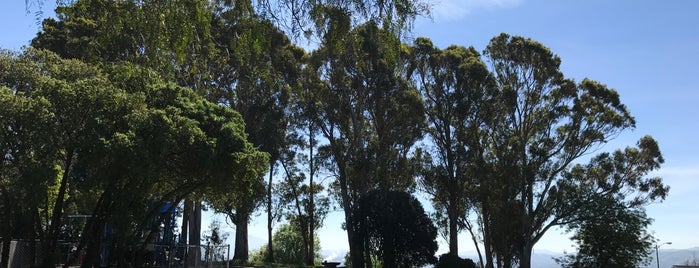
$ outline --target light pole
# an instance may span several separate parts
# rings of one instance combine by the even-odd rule
[[[673,243],[671,242],[664,242],[666,243],[657,244],[655,245],[656,257],[657,268],[660,268],[659,261],[659,257],[658,248],[663,245],[668,244],[666,245],[670,245]]]

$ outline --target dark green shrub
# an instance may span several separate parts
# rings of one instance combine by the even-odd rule
[[[477,268],[476,264],[470,259],[463,259],[453,254],[446,253],[440,256],[439,260],[434,268]]]

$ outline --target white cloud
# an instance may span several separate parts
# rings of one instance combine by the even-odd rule
[[[432,13],[435,20],[453,20],[461,18],[478,9],[507,8],[519,5],[524,0],[435,0],[433,3]]]
[[[334,261],[340,257],[338,253],[334,251],[332,252],[328,256],[324,258],[324,261],[330,261],[328,262]]]

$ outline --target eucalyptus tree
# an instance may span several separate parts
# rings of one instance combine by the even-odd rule
[[[288,121],[288,109],[291,89],[298,86],[300,67],[300,61],[304,51],[291,43],[289,38],[270,22],[264,20],[256,14],[249,1],[236,1],[232,7],[221,9],[217,17],[219,21],[215,25],[217,42],[221,45],[220,49],[227,53],[221,55],[222,61],[214,82],[219,86],[216,93],[218,101],[226,104],[240,112],[246,123],[246,131],[249,135],[249,140],[256,146],[270,155],[266,200],[268,219],[268,261],[273,261],[272,239],[273,207],[272,193],[274,168],[279,160],[281,153],[288,145],[284,145]]]
[[[468,229],[477,248],[479,243],[477,236],[478,231],[475,224],[471,223],[467,216],[472,204],[473,181],[476,176],[476,164],[472,156],[478,154],[482,149],[479,143],[479,133],[488,120],[488,107],[493,97],[492,77],[486,65],[481,61],[479,53],[472,47],[451,46],[442,50],[435,47],[428,38],[417,38],[408,55],[408,75],[417,86],[421,93],[425,102],[425,111],[429,124],[427,132],[429,139],[426,150],[428,154],[424,173],[421,182],[422,189],[430,195],[441,227],[445,228],[448,235],[449,253],[458,255],[458,244],[457,235],[464,228]]]
[[[280,193],[282,200],[284,213],[291,225],[296,225],[303,239],[306,265],[314,265],[314,257],[312,253],[316,251],[315,233],[321,226],[330,206],[330,200],[328,196],[320,194],[325,191],[324,180],[318,180],[327,166],[327,157],[319,149],[323,140],[319,138],[318,119],[319,107],[321,100],[317,90],[324,83],[320,79],[320,74],[308,64],[308,55],[303,56],[299,75],[300,81],[299,85],[291,90],[291,99],[289,111],[289,121],[285,144],[289,145],[282,152],[280,163],[282,167],[284,180],[280,183]]]
[[[526,38],[501,34],[491,40],[484,53],[492,71],[496,85],[495,111],[493,120],[483,128],[486,151],[478,156],[486,169],[477,187],[490,198],[479,200],[482,214],[486,234],[485,246],[494,250],[504,267],[510,267],[513,261],[518,261],[520,267],[530,267],[532,246],[552,227],[566,225],[586,220],[577,215],[591,199],[600,196],[612,196],[631,209],[665,197],[669,189],[659,178],[647,176],[650,172],[658,168],[663,160],[656,142],[651,137],[644,137],[637,145],[611,154],[604,153],[592,158],[587,165],[575,165],[583,157],[618,135],[622,131],[634,127],[635,121],[621,101],[617,92],[600,83],[587,79],[579,83],[565,78],[559,69],[561,59],[540,43]],[[492,267],[493,263],[489,260],[488,267]]]
[[[325,30],[321,22],[330,13],[340,10],[350,13],[353,25],[359,25],[371,22],[376,23],[382,29],[398,34],[410,30],[416,16],[429,16],[431,5],[429,1],[417,0],[396,0],[378,1],[368,0],[350,1],[328,0],[309,1],[299,0],[289,0],[275,1],[260,0],[255,1],[257,10],[261,15],[275,23],[295,37],[302,35],[307,38],[314,36],[323,37]]]
[[[326,33],[321,47],[310,56],[309,66],[321,75],[317,90],[319,97],[317,122],[321,135],[329,143],[320,148],[329,156],[333,165],[331,170],[335,175],[334,187],[344,211],[352,264],[361,268],[366,261],[363,253],[369,245],[357,234],[358,224],[353,216],[357,202],[362,195],[373,189],[400,190],[410,190],[414,185],[415,166],[411,156],[411,150],[416,140],[420,138],[424,124],[423,105],[418,91],[399,75],[400,42],[396,36],[370,23],[351,29],[349,15],[339,9],[326,19]]]

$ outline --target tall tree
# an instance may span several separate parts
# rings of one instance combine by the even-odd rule
[[[458,244],[457,235],[463,228],[467,228],[474,239],[474,243],[478,248],[474,225],[469,222],[467,216],[472,200],[469,199],[474,177],[474,162],[471,158],[478,150],[478,133],[487,121],[488,113],[487,105],[491,103],[493,97],[491,76],[486,66],[480,59],[480,54],[472,47],[468,48],[456,46],[451,46],[443,50],[435,47],[428,38],[417,38],[410,50],[408,75],[418,87],[425,102],[425,110],[429,124],[428,137],[432,146],[425,150],[429,153],[421,183],[422,189],[430,195],[438,216],[446,215],[446,218],[437,218],[448,234],[449,254],[458,255]]]
[[[285,34],[268,21],[262,20],[252,8],[250,1],[235,1],[233,8],[225,8],[221,10],[219,23],[214,27],[217,31],[216,39],[222,46],[221,50],[227,51],[220,69],[216,78],[218,101],[229,105],[241,113],[246,123],[246,128],[250,141],[261,150],[270,154],[266,200],[268,219],[268,243],[270,247],[268,261],[273,261],[272,239],[273,209],[272,193],[274,168],[283,150],[288,121],[287,114],[291,89],[297,86],[301,58],[304,54],[303,50],[293,45]]]
[[[312,147],[308,155],[301,153],[297,155],[295,152],[287,151],[280,163],[285,173],[283,182],[279,183],[279,192],[281,196],[282,209],[284,215],[294,229],[298,230],[303,245],[304,261],[305,265],[314,265],[315,259],[314,252],[316,252],[317,246],[310,243],[317,243],[316,238],[310,236],[316,236],[316,230],[321,227],[330,207],[330,199],[326,196],[318,195],[324,190],[323,186],[317,183],[313,185],[313,178],[317,169],[313,162],[314,156]],[[302,167],[308,167],[309,173],[308,178]],[[297,150],[306,146],[303,144],[298,144]]]
[[[99,68],[74,60],[66,60],[46,51],[30,50],[18,57],[3,58],[0,62],[2,69],[13,70],[2,74],[7,76],[8,86],[21,90],[28,96],[48,103],[47,109],[53,116],[48,124],[52,130],[49,141],[37,146],[57,149],[46,164],[60,168],[60,176],[43,178],[49,183],[57,180],[55,197],[48,198],[52,203],[46,211],[45,235],[41,240],[46,252],[44,266],[54,266],[54,249],[64,222],[69,185],[91,185],[89,190],[98,198],[93,204],[92,216],[80,243],[79,250],[88,245],[85,265],[92,265],[99,260],[99,250],[105,224],[109,223],[117,232],[111,236],[112,258],[121,262],[128,261],[118,258],[131,250],[146,229],[152,230],[141,246],[153,240],[165,216],[157,213],[168,202],[177,203],[185,197],[210,188],[220,188],[229,185],[245,185],[244,181],[261,174],[260,163],[267,162],[266,154],[257,151],[246,140],[242,118],[231,109],[205,101],[189,89],[160,83],[150,83],[158,80],[153,72],[127,64],[109,69],[108,75]],[[250,191],[244,188],[236,193]]]
[[[407,190],[414,186],[415,167],[410,155],[412,146],[420,136],[424,125],[423,106],[418,92],[398,75],[399,68],[400,44],[396,36],[369,23],[350,30],[349,15],[340,10],[336,10],[326,20],[327,31],[322,45],[311,57],[310,66],[320,73],[322,82],[318,89],[321,101],[318,108],[318,127],[328,144],[321,149],[330,156],[333,164],[332,170],[336,175],[335,187],[344,212],[353,265],[362,267],[367,259],[363,252],[367,246],[357,234],[357,224],[353,215],[359,196],[373,189]]]
[[[628,197],[627,206],[632,207],[644,205],[653,200],[664,199],[668,191],[659,178],[647,177],[648,173],[658,168],[663,161],[656,142],[650,137],[643,138],[636,147],[612,154],[601,154],[581,169],[572,165],[584,155],[617,135],[623,130],[634,127],[635,121],[621,101],[617,92],[599,83],[586,79],[577,84],[563,76],[559,69],[560,59],[540,43],[526,38],[501,34],[491,40],[484,53],[495,77],[497,91],[495,117],[484,129],[486,151],[479,156],[487,171],[480,180],[479,188],[488,198],[480,199],[483,220],[486,227],[486,246],[494,249],[507,267],[517,260],[520,267],[530,268],[532,246],[553,226],[566,225],[582,219],[575,217],[585,202],[595,194],[615,195]]]
[[[9,248],[12,239],[28,239],[32,241],[43,237],[42,225],[46,222],[50,215],[48,208],[55,196],[56,180],[59,171],[55,167],[54,157],[56,153],[56,147],[50,145],[53,137],[51,123],[54,117],[50,110],[50,104],[44,98],[32,98],[24,91],[26,84],[12,75],[3,75],[0,84],[0,146],[1,150],[0,165],[0,214],[4,216],[0,220],[0,232],[2,248]],[[7,65],[7,61],[14,58],[13,53],[4,51],[0,61],[0,69],[9,70],[19,67],[26,67],[19,64]],[[7,266],[9,258],[9,250],[4,250],[0,259],[0,265]],[[32,73],[15,74],[17,75],[32,76]],[[34,260],[33,255],[28,261],[33,264]],[[34,253],[36,248],[32,247]]]
[[[48,122],[52,127],[49,141],[40,146],[51,146],[56,154],[44,160],[46,164],[60,167],[60,175],[57,179],[48,177],[42,179],[49,181],[57,181],[55,197],[51,199],[52,204],[47,204],[45,215],[45,231],[42,244],[44,255],[43,265],[53,265],[55,250],[64,221],[69,182],[74,176],[75,167],[81,157],[86,158],[100,147],[103,139],[108,139],[115,127],[124,122],[116,115],[121,115],[120,110],[134,102],[125,101],[126,95],[114,88],[102,73],[77,60],[64,60],[50,52],[31,49],[17,57],[6,58],[4,67],[11,71],[6,73],[8,80],[23,86],[21,91],[32,98],[43,99],[50,103],[48,110],[53,116],[52,122]]]
[[[255,14],[251,1],[242,0],[233,2],[217,1],[213,2],[198,0],[172,1],[165,0],[143,1],[83,0],[58,9],[59,21],[49,19],[44,22],[44,29],[33,42],[34,46],[50,48],[65,57],[76,58],[101,64],[118,61],[130,61],[153,69],[167,80],[173,80],[179,85],[193,88],[207,99],[225,104],[241,112],[246,123],[246,131],[251,142],[260,149],[270,154],[267,195],[271,196],[273,168],[278,158],[284,135],[289,89],[295,81],[295,62],[304,52],[290,44],[288,39],[268,21],[264,21]],[[257,204],[237,204],[238,223],[247,220]],[[257,200],[249,197],[249,203]],[[268,198],[268,209],[272,201]],[[271,240],[271,219],[269,224]]]

